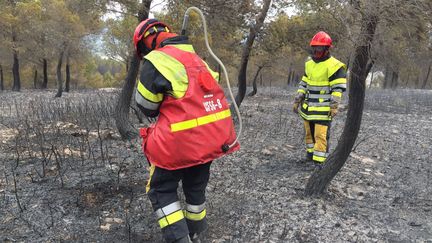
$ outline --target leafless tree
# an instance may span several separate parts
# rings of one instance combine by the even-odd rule
[[[118,98],[115,114],[114,113],[117,128],[123,139],[132,139],[138,135],[134,128],[131,124],[129,120],[129,114],[133,92],[140,65],[140,61],[135,53],[133,53],[130,59],[131,60],[126,78],[121,92]],[[152,0],[143,0],[138,16],[139,23],[140,22],[148,18],[149,12],[150,7]]]
[[[65,90],[63,91],[68,92],[70,91],[70,79],[71,81],[70,74],[70,58],[69,51],[66,56],[66,68],[65,66],[66,71],[66,75]]]
[[[262,65],[258,65],[258,68],[255,74],[252,84],[253,90],[247,95],[250,96],[254,96],[257,92],[257,81],[258,77],[260,74],[263,68],[268,67],[270,66],[265,64],[264,64]],[[261,80],[262,78],[262,73],[261,75]]]
[[[356,47],[350,77],[349,100],[347,117],[343,132],[334,152],[330,154],[324,167],[320,170],[315,170],[307,183],[305,191],[307,195],[320,195],[324,193],[329,184],[345,163],[353,147],[359,132],[362,116],[366,86],[365,82],[367,75],[368,62],[370,62],[370,46],[374,38],[376,27],[378,23],[378,15],[373,11],[363,11],[361,23],[360,37],[363,38]],[[379,0],[374,3],[379,5]]]
[[[56,94],[55,97],[60,97],[62,96],[63,88],[63,82],[62,73],[61,71],[63,59],[64,53],[64,51],[62,50],[59,55],[59,57],[57,65],[57,75],[58,89]]]
[[[246,85],[247,77],[246,79],[247,70],[250,54],[252,50],[253,44],[258,33],[261,29],[263,25],[264,21],[266,17],[272,1],[270,0],[265,0],[262,7],[261,11],[255,20],[255,23],[250,27],[249,34],[244,45],[242,53],[241,62],[239,70],[238,79],[238,92],[235,98],[237,105],[240,106],[245,96],[246,92]]]

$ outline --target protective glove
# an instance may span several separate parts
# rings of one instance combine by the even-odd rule
[[[294,102],[293,105],[293,112],[297,114],[298,114],[298,110],[300,103],[298,102]]]
[[[340,103],[332,101],[331,105],[330,106],[330,115],[332,118],[336,116],[338,112],[338,108],[339,104]]]
[[[332,118],[336,116],[338,112],[338,108],[331,108],[330,111],[330,115]]]
[[[298,109],[300,105],[300,104],[304,99],[304,94],[302,93],[298,93],[294,100],[293,107],[293,112],[297,114],[298,114]]]

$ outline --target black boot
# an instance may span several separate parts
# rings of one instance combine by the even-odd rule
[[[313,153],[306,153],[306,154],[305,158],[307,162],[312,161],[313,161]]]
[[[201,233],[191,233],[189,234],[190,238],[193,243],[207,243],[208,235],[208,228],[207,226],[205,230],[200,232]]]
[[[192,243],[192,242],[189,235],[188,235],[184,237],[175,241],[174,243]]]
[[[324,163],[315,162],[314,160],[314,166],[315,170],[322,170],[324,166]]]
[[[202,243],[201,238],[200,240],[200,235],[197,233],[192,233],[194,234],[189,234],[190,238],[191,239],[193,243]]]
[[[311,162],[313,161],[312,156],[313,158],[313,153],[306,153],[304,157],[302,158],[301,158],[299,162],[302,163],[306,163]]]

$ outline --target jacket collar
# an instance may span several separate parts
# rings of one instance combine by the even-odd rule
[[[187,36],[174,36],[176,37],[169,38],[160,43],[160,47],[163,47],[167,45],[184,44],[189,44],[189,41]]]

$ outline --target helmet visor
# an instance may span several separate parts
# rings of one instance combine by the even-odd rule
[[[329,47],[327,46],[311,46],[310,50],[310,54],[312,58],[319,59],[325,57],[328,53]]]
[[[313,52],[322,52],[328,50],[328,46],[312,46],[311,48]]]

